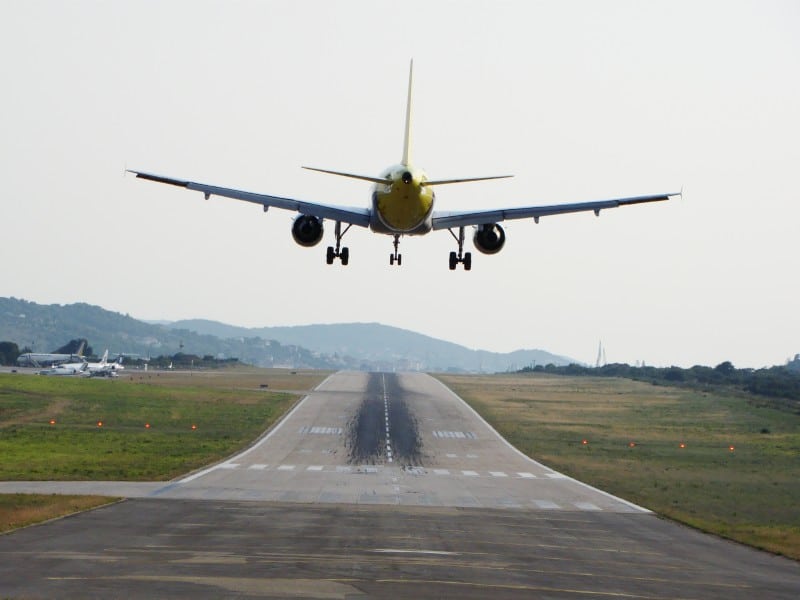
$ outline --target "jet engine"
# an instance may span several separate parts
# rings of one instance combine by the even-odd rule
[[[292,235],[296,243],[305,247],[312,247],[319,243],[323,236],[323,226],[322,219],[309,215],[300,215],[294,221],[292,227]]]
[[[473,238],[473,243],[476,249],[485,254],[494,254],[498,252],[503,248],[505,241],[505,233],[503,229],[499,224],[493,223],[479,225],[475,231]]]

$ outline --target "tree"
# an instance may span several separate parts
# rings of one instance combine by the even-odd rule
[[[715,371],[723,375],[728,376],[732,375],[736,370],[732,363],[730,361],[726,361],[721,363],[715,367]]]
[[[11,365],[15,364],[17,359],[20,355],[20,351],[16,343],[8,341],[0,342],[0,364],[7,365]]]

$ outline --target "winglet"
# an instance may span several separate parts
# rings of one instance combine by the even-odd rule
[[[410,64],[408,87],[407,104],[405,128],[404,145],[402,164],[408,166],[410,162],[411,155],[410,151],[411,139],[411,134],[410,130],[411,126],[412,102],[413,61],[412,58]]]

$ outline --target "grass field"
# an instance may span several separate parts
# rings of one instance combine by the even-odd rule
[[[548,466],[681,522],[800,560],[800,415],[758,406],[745,395],[704,392],[662,387],[621,379],[537,375],[439,376],[442,380],[483,415],[502,435],[523,452]]]
[[[186,373],[174,372],[135,372],[115,380],[32,376],[0,373],[0,480],[167,480],[228,456],[252,441],[289,409],[299,397],[322,381],[327,373],[279,370],[241,369]],[[0,495],[0,532],[108,502],[105,498],[23,495]]]
[[[0,480],[166,480],[227,456],[253,440],[293,404],[301,392],[313,387],[324,375],[261,370],[257,371],[174,373],[141,373],[116,380],[0,375]]]

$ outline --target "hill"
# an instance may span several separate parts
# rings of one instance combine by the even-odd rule
[[[40,352],[52,351],[71,339],[86,338],[97,353],[108,347],[113,354],[120,352],[145,356],[170,355],[177,352],[221,358],[235,357],[246,363],[261,366],[282,366],[324,368],[481,371],[503,371],[544,364],[564,365],[574,361],[539,350],[521,350],[505,354],[469,349],[459,345],[407,330],[374,323],[359,323],[286,327],[243,328],[206,320],[148,323],[100,307],[82,303],[67,305],[42,305],[14,298],[0,298],[0,341],[7,340]]]
[[[349,356],[383,368],[395,368],[419,370],[507,371],[538,364],[565,365],[576,361],[540,350],[519,350],[509,353],[500,353],[469,349],[463,346],[404,329],[373,323],[322,324],[285,327],[243,328],[205,320],[184,320],[172,323],[168,326],[216,336],[245,338],[254,336],[277,341],[281,343],[301,346],[322,354]]]

